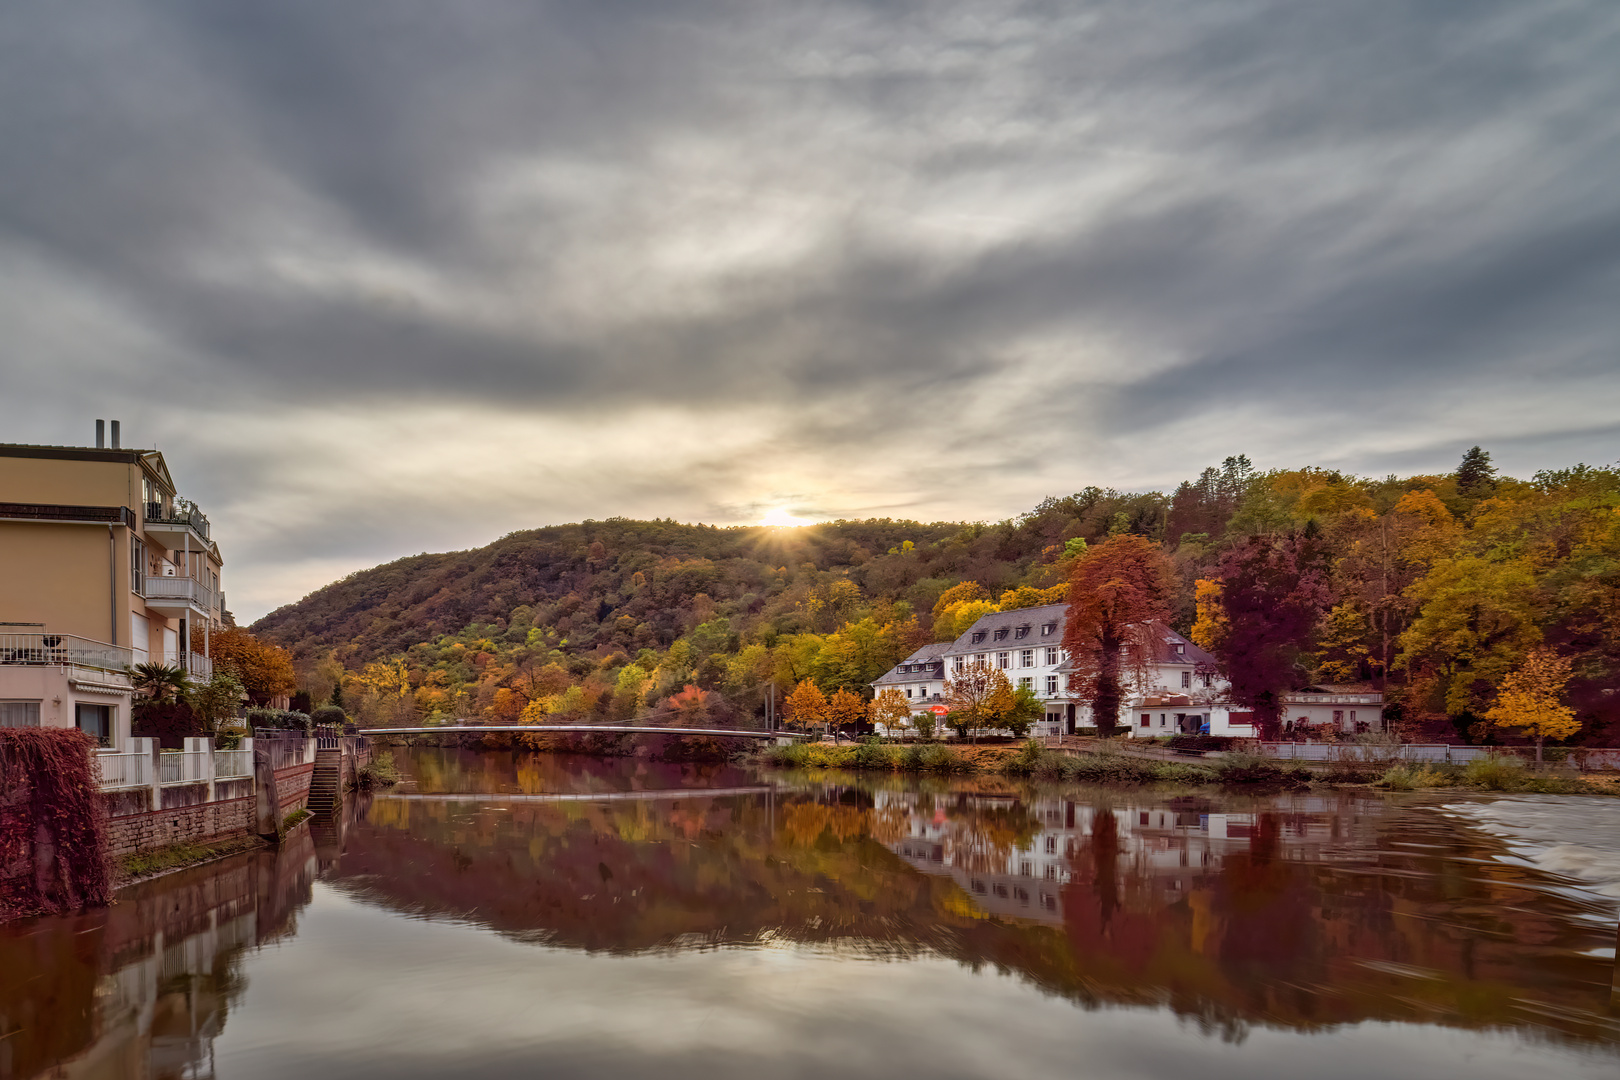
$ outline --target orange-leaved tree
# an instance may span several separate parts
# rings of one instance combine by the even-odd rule
[[[1173,586],[1172,566],[1159,544],[1135,534],[1118,534],[1091,548],[1076,561],[1069,591],[1069,613],[1063,641],[1073,668],[1071,687],[1076,697],[1089,704],[1099,733],[1106,737],[1115,734],[1129,676],[1145,672],[1154,658],[1154,623],[1168,619]]]
[[[861,696],[841,687],[829,697],[827,703],[827,720],[840,731],[867,721],[868,708],[866,702]]]
[[[1483,715],[1488,722],[1499,728],[1515,728],[1536,739],[1537,763],[1542,762],[1544,741],[1548,738],[1559,740],[1574,734],[1580,725],[1572,708],[1562,704],[1561,697],[1571,674],[1571,661],[1546,647],[1531,649],[1522,665],[1504,677],[1495,703]]]
[[[944,722],[956,731],[958,738],[965,738],[983,728],[998,726],[994,721],[1013,699],[1013,691],[1005,674],[981,662],[969,665],[946,681],[944,687],[944,702],[950,709]]]
[[[208,654],[215,668],[233,676],[239,681],[253,705],[265,705],[275,697],[292,694],[296,688],[296,678],[289,654],[281,647],[264,642],[239,627],[212,632],[207,641]]]
[[[790,725],[807,729],[827,722],[828,704],[826,696],[813,681],[807,679],[800,682],[784,702],[784,717]]]

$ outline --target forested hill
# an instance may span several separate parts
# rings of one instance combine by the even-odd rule
[[[973,580],[996,592],[1025,583],[1033,567],[1041,585],[1053,584],[1036,564],[1053,561],[1069,538],[1096,539],[1122,527],[1162,535],[1168,501],[1162,494],[1125,494],[1093,488],[1076,495],[1048,500],[1020,519],[993,525],[877,519],[833,522],[797,528],[719,527],[655,520],[608,519],[512,533],[481,549],[409,557],[350,575],[262,618],[251,629],[288,649],[300,660],[330,651],[350,667],[406,651],[410,646],[483,623],[508,631],[514,626],[553,628],[571,655],[662,648],[716,614],[729,617],[732,630],[746,634],[765,623],[789,633],[851,614],[856,601],[804,618],[809,595],[835,577],[851,580],[859,588],[859,604],[903,602],[926,619],[938,597],[957,581]]]
[[[1568,670],[1567,700],[1586,739],[1620,735],[1620,468],[1575,466],[1520,479],[1499,476],[1476,447],[1452,474],[1372,479],[1312,468],[1258,472],[1237,456],[1166,493],[1124,493],[1096,488],[1046,500],[1020,517],[992,524],[864,520],[791,528],[735,527],[614,519],[520,531],[474,551],[415,556],[351,575],[263,618],[251,629],[288,649],[309,702],[337,700],[367,724],[472,717],[539,722],[590,717],[628,718],[653,709],[716,720],[763,709],[762,686],[815,685],[870,695],[870,682],[923,643],[952,639],[983,613],[1064,600],[1068,580],[1118,536],[1147,537],[1171,578],[1171,623],[1205,645],[1264,631],[1285,644],[1252,654],[1278,658],[1277,686],[1368,680],[1382,687],[1395,713],[1428,738],[1474,733],[1507,675],[1548,660]]]

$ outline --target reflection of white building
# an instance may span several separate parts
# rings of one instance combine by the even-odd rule
[[[1229,855],[1249,851],[1263,812],[1281,813],[1279,840],[1287,858],[1318,858],[1322,848],[1344,844],[1343,822],[1356,829],[1361,818],[1345,812],[1339,796],[1281,796],[1257,810],[1238,812],[1150,803],[1103,808],[1057,796],[1032,800],[976,795],[938,797],[932,801],[916,792],[875,792],[877,810],[903,816],[902,835],[886,846],[920,872],[952,878],[984,913],[994,916],[1061,924],[1064,918],[1062,891],[1076,873],[1091,870],[1096,851],[1090,845],[1102,814],[1113,817],[1119,876],[1142,883],[1172,899],[1184,894],[1196,879],[1218,868]],[[996,813],[1022,822],[1025,839],[1009,847],[995,847],[985,820]]]
[[[944,704],[945,681],[975,666],[1002,672],[1013,686],[1030,688],[1045,704],[1044,719],[1033,726],[1036,735],[1056,735],[1094,726],[1089,707],[1070,700],[1070,671],[1062,642],[1069,605],[1055,604],[987,614],[978,620],[953,642],[927,645],[872,683],[875,692],[891,687],[903,691],[918,713]],[[1118,722],[1139,734],[1172,734],[1179,730],[1194,733],[1210,718],[1210,704],[1218,700],[1227,685],[1216,673],[1215,658],[1169,626],[1155,622],[1149,635],[1155,652],[1142,674],[1134,675]],[[1140,732],[1128,717],[1150,697],[1163,698],[1175,695],[1184,697],[1179,708],[1155,707],[1154,714],[1164,713],[1165,724],[1150,725],[1154,730]]]

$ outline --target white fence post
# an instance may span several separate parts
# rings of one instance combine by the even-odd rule
[[[195,762],[197,773],[195,778],[204,782],[206,786],[206,801],[212,803],[215,799],[215,783],[216,773],[213,752],[213,739],[204,737],[186,737],[184,744],[188,762]],[[186,779],[194,779],[188,775]]]

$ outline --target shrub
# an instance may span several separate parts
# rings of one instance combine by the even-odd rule
[[[922,771],[945,773],[950,773],[971,771],[968,765],[952,747],[941,744],[931,744],[921,748],[919,760]]]
[[[343,709],[335,706],[328,705],[315,709],[310,715],[311,722],[316,725],[329,726],[341,726],[348,723],[348,718]]]
[[[1408,791],[1416,788],[1446,786],[1450,784],[1450,777],[1428,766],[1404,763],[1393,766],[1385,771],[1378,783],[1393,790]]]
[[[896,763],[896,755],[890,748],[881,744],[875,738],[866,740],[854,748],[852,764],[855,768],[876,769],[892,769]]]
[[[379,786],[391,786],[397,783],[400,779],[392,752],[385,750],[376,752],[368,763],[360,769],[358,776],[358,784],[361,789],[369,789]]]
[[[1491,754],[1468,762],[1464,769],[1463,778],[1465,783],[1491,790],[1512,791],[1523,787],[1527,778],[1525,766],[1519,758],[1508,755]]]
[[[274,709],[266,707],[256,707],[247,710],[246,717],[247,724],[254,732],[284,730],[297,732],[308,735],[313,728],[310,715],[301,712]]]
[[[1308,781],[1311,774],[1304,766],[1288,765],[1268,756],[1243,753],[1227,753],[1214,768],[1216,777],[1223,783],[1290,784],[1298,784]]]

